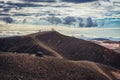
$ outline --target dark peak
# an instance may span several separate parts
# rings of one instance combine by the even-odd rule
[[[42,32],[40,31],[36,33],[30,34],[30,36],[43,36],[41,35],[46,36],[49,35],[47,36],[57,35],[55,36],[59,35],[57,36],[61,35],[61,34],[53,29],[52,31],[46,31]]]
[[[61,34],[53,29],[51,30],[53,31],[46,31],[41,33],[50,34]]]

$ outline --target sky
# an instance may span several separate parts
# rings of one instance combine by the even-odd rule
[[[19,24],[27,24],[44,25],[57,25],[73,27],[103,27],[108,28],[115,27],[119,28],[120,26],[120,0],[1,0],[0,7],[0,20],[6,22],[6,17],[12,18],[8,20],[14,19],[12,23]],[[53,3],[49,1],[51,1],[56,1]],[[39,2],[36,2],[37,1]],[[88,25],[90,26],[87,26]]]
[[[54,27],[56,29],[61,33],[79,38],[82,36],[80,35],[84,36],[83,38],[87,39],[93,37],[91,38],[96,38],[100,37],[104,38],[108,38],[112,40],[119,40],[120,42],[120,35],[119,37],[120,31],[120,0],[57,0],[54,2],[49,2],[52,0],[0,0],[0,36],[4,37],[6,35],[11,36],[18,35],[18,33],[22,33],[19,35],[22,35],[34,32],[35,30],[35,32],[43,28],[43,30],[48,30],[48,26],[49,26],[49,30]],[[11,30],[11,34],[10,32],[8,33],[9,30]],[[34,26],[40,26],[37,28]],[[10,27],[8,26],[12,26],[12,28]],[[22,28],[22,30],[20,29],[18,28]],[[43,26],[44,27],[40,27],[41,26]],[[32,24],[32,28],[31,26]]]

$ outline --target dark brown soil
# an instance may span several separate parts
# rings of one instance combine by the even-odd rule
[[[96,62],[104,64],[114,66],[112,67],[119,68],[120,70],[120,54],[118,53],[101,46],[98,45],[94,43],[92,43],[88,41],[83,40],[72,37],[66,36],[59,33],[55,31],[48,31],[44,32],[41,32],[24,36],[20,36],[5,38],[0,39],[0,51],[7,52],[27,53],[32,53],[37,54],[35,53],[40,52],[44,53],[44,55],[54,56],[54,57],[66,59],[73,60],[87,60]]]
[[[61,59],[60,59],[53,57],[46,57],[48,56],[42,57],[36,57],[31,55],[25,54],[20,54],[6,53],[2,53],[1,51],[0,56],[0,80],[120,80],[120,71],[111,67],[96,63],[88,61],[72,61]]]

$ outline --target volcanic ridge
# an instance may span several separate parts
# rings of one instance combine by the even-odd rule
[[[40,32],[22,36],[17,36],[4,38],[0,38],[0,79],[5,80],[9,80],[7,79],[14,80],[120,80],[120,62],[119,64],[120,58],[120,54],[97,44],[87,41],[80,39],[78,39],[74,37],[66,36],[55,31],[43,31],[45,32]]]

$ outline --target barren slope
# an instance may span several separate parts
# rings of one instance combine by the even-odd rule
[[[111,65],[115,67],[120,68],[120,62],[119,64],[120,58],[120,54],[104,47],[91,42],[79,39],[76,38],[63,35],[55,31],[51,31],[53,32],[48,32],[44,34],[39,35],[39,33],[36,37],[37,39],[38,37],[40,41],[47,45],[51,48],[59,53],[61,53],[59,54],[63,56],[63,58],[64,58],[72,60],[88,60],[96,62],[99,62],[105,64]]]
[[[46,55],[54,56],[58,58],[62,58],[72,60],[87,60],[102,63],[108,65],[110,65],[117,68],[120,68],[120,62],[119,64],[120,58],[120,54],[118,53],[101,46],[98,45],[94,43],[89,42],[84,40],[78,39],[73,37],[65,36],[55,31],[47,31],[45,32],[41,32],[24,36],[12,37],[8,38],[4,38],[0,39],[0,51],[9,52],[29,53],[32,53],[43,52],[45,56]]]
[[[70,61],[62,59],[60,59],[53,57],[37,57],[25,54],[14,54],[10,53],[6,54],[7,53],[1,53],[0,56],[0,79],[5,80],[39,80],[119,80],[120,78],[120,71],[116,69],[96,63],[88,61]]]

